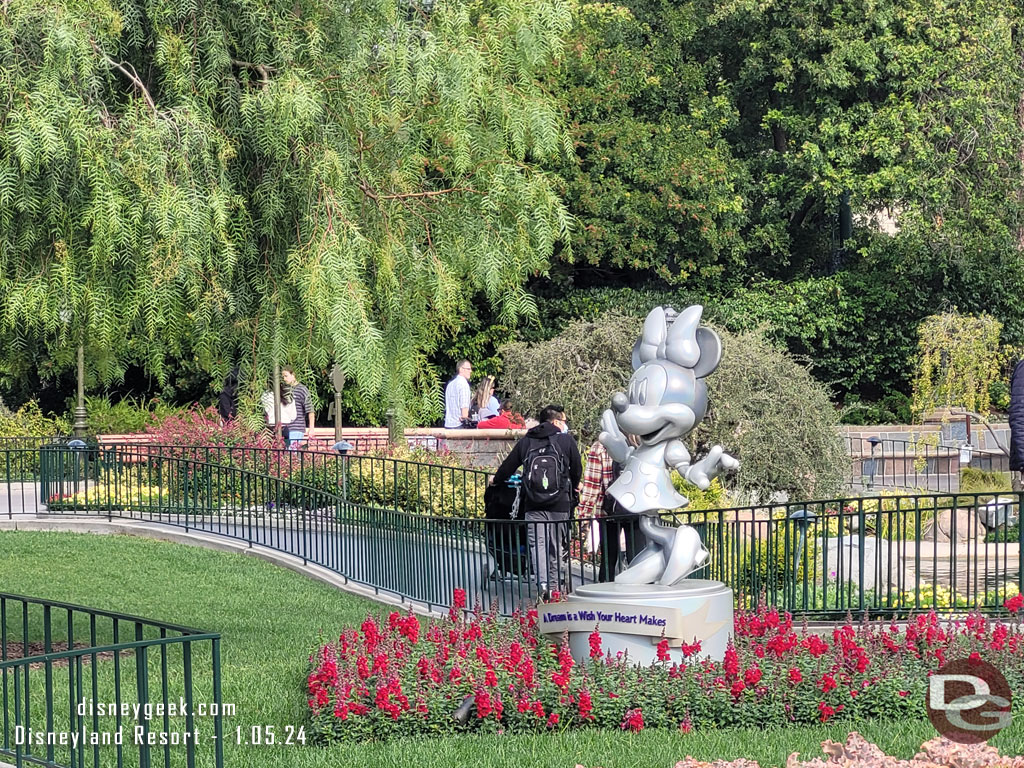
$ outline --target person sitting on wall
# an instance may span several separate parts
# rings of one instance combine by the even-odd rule
[[[479,429],[515,429],[520,427],[521,425],[514,423],[512,419],[512,401],[507,399],[501,402],[498,415],[480,421],[477,425]]]
[[[500,408],[499,402],[494,393],[495,376],[484,376],[479,383],[474,393],[469,415],[472,421],[477,422],[497,416]]]

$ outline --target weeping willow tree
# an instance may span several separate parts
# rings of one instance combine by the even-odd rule
[[[336,361],[366,394],[381,396],[400,411],[419,410],[437,396],[425,357],[456,327],[470,299],[482,292],[507,321],[536,310],[522,283],[545,268],[554,249],[567,246],[569,217],[538,161],[570,150],[555,103],[539,84],[538,74],[557,56],[571,17],[563,0],[485,0],[481,2],[274,0],[77,0],[73,3],[5,0],[0,8],[0,82],[7,97],[0,105],[0,322],[6,335],[44,343],[57,359],[70,361],[74,346],[84,338],[97,373],[114,380],[134,361],[165,377],[168,359],[189,353],[214,375],[238,361],[256,391],[274,362],[292,363],[312,377]]]

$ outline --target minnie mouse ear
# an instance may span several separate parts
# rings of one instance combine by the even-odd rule
[[[667,323],[665,309],[659,306],[651,310],[645,319],[642,334],[635,344],[632,353],[632,361],[633,369],[637,370],[645,363],[659,358],[664,357],[667,332]]]
[[[696,341],[700,349],[700,358],[698,362],[693,368],[695,376],[699,379],[710,375],[719,365],[722,353],[722,342],[717,333],[709,327],[702,326],[697,329],[696,336]]]

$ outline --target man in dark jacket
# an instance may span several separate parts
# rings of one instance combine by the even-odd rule
[[[502,463],[491,480],[491,484],[504,484],[521,466],[523,478],[520,506],[524,511],[524,519],[529,522],[527,533],[534,571],[542,597],[546,599],[558,581],[561,542],[576,503],[576,492],[582,476],[582,461],[575,438],[569,434],[563,406],[550,404],[539,412],[537,426],[530,429]]]
[[[1010,401],[1008,417],[1010,432],[1009,465],[1013,490],[1018,492],[1022,491],[1022,472],[1024,472],[1024,360],[1020,360],[1015,367],[1010,380]]]

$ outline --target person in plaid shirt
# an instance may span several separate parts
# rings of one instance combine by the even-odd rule
[[[624,510],[606,491],[618,476],[619,471],[601,441],[595,441],[588,452],[580,487],[577,514],[579,519],[592,519],[598,528],[601,554],[598,578],[601,582],[613,581],[616,573],[621,547],[620,534],[624,534],[626,547],[625,551],[627,563],[646,545],[645,538],[639,528],[640,516]]]

